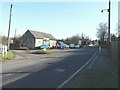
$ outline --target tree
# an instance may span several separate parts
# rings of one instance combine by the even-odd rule
[[[98,28],[97,29],[97,36],[101,41],[105,41],[104,40],[107,36],[107,23],[100,23]]]
[[[120,21],[118,24],[118,37],[120,37]]]
[[[15,37],[14,36],[13,43],[16,49],[20,47],[21,41],[21,35],[19,35]]]
[[[111,41],[116,41],[117,40],[117,36],[115,34],[111,34]]]
[[[72,43],[76,45],[78,44],[80,37],[79,35],[75,35],[71,37],[71,43]]]
[[[70,38],[67,38],[63,41],[68,45],[70,44]]]
[[[65,39],[64,42],[69,45],[72,44],[78,45],[80,40],[82,40],[81,45],[81,46],[88,45],[89,45],[91,41],[89,37],[90,36],[87,36],[83,35],[83,32],[81,36],[80,36],[77,34]]]
[[[0,44],[2,44],[2,35],[0,33]]]
[[[64,42],[69,45],[72,43],[73,44],[77,45],[79,41],[80,37],[78,34],[76,35],[74,35],[65,39]]]
[[[7,45],[7,37],[5,36],[1,36],[0,39],[1,37],[1,41],[2,45]]]

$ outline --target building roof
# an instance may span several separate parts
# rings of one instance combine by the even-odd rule
[[[56,38],[50,34],[42,32],[37,31],[29,30],[33,35],[35,38],[48,38],[54,40],[56,40]]]

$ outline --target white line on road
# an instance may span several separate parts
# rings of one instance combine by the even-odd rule
[[[61,84],[58,86],[56,90],[60,90],[58,89],[61,88],[67,83],[77,74],[90,62],[95,56],[97,54],[97,50],[95,53],[91,58],[92,59],[90,59],[79,69],[72,75],[66,80]]]
[[[91,68],[98,56],[98,55],[97,55],[92,62],[88,68],[91,69]],[[99,45],[99,53],[98,54],[101,52],[101,47]]]
[[[91,69],[92,66],[96,59],[97,59],[98,55],[97,55],[92,62],[88,68]]]

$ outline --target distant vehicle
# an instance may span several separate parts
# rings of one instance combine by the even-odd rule
[[[21,47],[19,47],[18,50],[27,50],[29,49],[25,46]]]
[[[74,44],[70,44],[69,48],[75,48],[75,45]]]
[[[75,45],[75,48],[80,48],[80,45]]]
[[[42,45],[41,44],[40,49],[49,49],[51,47],[48,45]]]
[[[69,48],[69,45],[66,44],[61,41],[57,43],[57,48],[64,49],[65,48]]]
[[[69,45],[65,44],[65,48],[69,48]]]
[[[95,46],[93,44],[89,44],[89,46]]]

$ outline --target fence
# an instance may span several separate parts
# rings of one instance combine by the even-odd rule
[[[0,56],[2,53],[3,58],[6,53],[7,55],[7,46],[3,45],[0,45]]]
[[[115,42],[111,42],[110,49],[110,55],[113,62],[117,62],[118,64],[118,58],[120,58],[119,51],[120,53],[120,46],[119,48],[120,44],[120,41],[113,41]]]

